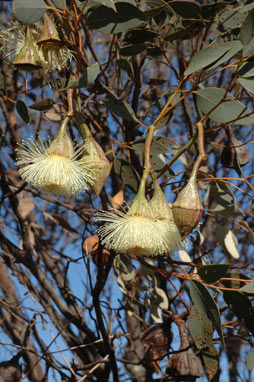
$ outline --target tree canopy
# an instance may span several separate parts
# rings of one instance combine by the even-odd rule
[[[67,381],[159,382],[174,381],[249,381],[253,380],[254,286],[253,262],[254,246],[253,216],[254,166],[253,160],[254,28],[254,3],[242,0],[234,1],[94,0],[14,0],[1,2],[0,63],[1,192],[0,261],[0,381]]]

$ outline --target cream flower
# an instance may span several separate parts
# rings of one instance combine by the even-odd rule
[[[56,70],[56,71],[60,71],[64,68],[69,67],[71,61],[74,56],[74,52],[70,50],[66,45],[63,39],[60,38],[57,28],[55,24],[52,20],[49,14],[46,12],[44,15],[44,21],[42,29],[37,44],[39,46],[39,50],[41,61],[44,71],[49,72]]]
[[[78,194],[88,189],[89,185],[93,184],[93,176],[90,170],[91,164],[88,159],[86,163],[80,157],[84,148],[79,148],[71,142],[66,133],[65,129],[61,127],[57,136],[52,142],[49,140],[45,142],[40,138],[38,143],[34,139],[23,140],[21,148],[17,149],[17,162],[18,166],[24,166],[19,168],[19,173],[23,179],[34,186],[42,189],[48,193],[63,194],[67,195]]]
[[[138,256],[153,256],[160,255],[173,250],[176,248],[176,239],[173,239],[172,243],[170,242],[170,238],[164,221],[154,217],[152,210],[145,198],[137,195],[132,204],[128,212],[120,211],[112,209],[98,213],[95,217],[96,221],[106,223],[100,227],[98,231],[103,243],[112,249],[119,253],[123,253]],[[175,229],[175,224],[173,228]]]
[[[0,50],[3,54],[3,56],[4,60],[10,63],[12,63],[21,50],[25,43],[25,31],[23,27],[21,26],[11,25],[10,27],[6,29],[2,29],[0,32],[0,41],[1,45]]]
[[[174,221],[172,210],[169,206],[161,189],[159,185],[155,182],[155,188],[154,195],[149,204],[153,214],[155,221],[156,219],[157,228],[163,236],[164,252],[171,252],[178,249],[185,247],[185,243],[182,241],[180,233]]]

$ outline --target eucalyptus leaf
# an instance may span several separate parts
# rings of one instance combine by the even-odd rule
[[[200,19],[201,14],[201,10],[199,5],[194,2],[188,1],[170,1],[168,4],[170,8],[172,8],[174,12],[181,16],[181,17],[189,19]]]
[[[13,11],[16,18],[19,21],[23,24],[31,24],[39,20],[44,14],[48,7],[44,0],[14,0],[13,5]]]
[[[139,181],[138,177],[136,173],[130,164],[122,159],[118,158],[114,158],[114,168],[115,172],[119,175],[123,183],[127,186],[134,192],[136,193],[138,190]]]
[[[242,87],[248,92],[252,94],[254,94],[254,78],[239,78],[238,80]]]
[[[117,12],[116,12],[111,8],[109,8],[103,5],[96,7],[89,12],[86,21],[88,27],[93,29],[97,29],[104,33],[120,33],[132,28],[134,28],[146,21],[146,17],[144,13],[138,8],[130,3],[122,2],[118,2],[115,4]]]
[[[115,98],[109,95],[108,100],[106,100],[105,105],[109,110],[119,116],[125,120],[130,121],[134,121],[136,120],[134,111],[128,103],[124,101],[115,99]]]
[[[253,114],[250,109],[238,100],[233,100],[233,98],[229,93],[228,95],[224,89],[214,87],[210,87],[199,90],[196,92],[197,98],[197,103],[199,107],[204,114],[209,114],[209,118],[216,122],[223,123],[228,123],[244,125],[254,124],[254,118]]]
[[[203,362],[205,371],[207,375],[209,381],[212,381],[214,377],[217,373],[219,368],[219,354],[216,348],[212,343],[210,347],[210,348],[206,350],[201,351],[201,355]]]
[[[241,287],[239,291],[244,292],[253,293],[254,295],[254,282],[251,282],[246,285],[242,287]]]
[[[252,348],[251,352],[248,354],[247,359],[246,365],[247,365],[248,370],[250,370],[250,371],[254,369],[254,348]]]
[[[252,10],[244,21],[240,31],[240,39],[244,47],[247,46],[254,36],[254,14],[253,10]]]
[[[114,268],[118,276],[123,277],[121,278],[125,281],[131,281],[136,275],[136,270],[134,266],[132,264],[129,257],[126,256],[122,254],[120,254],[116,256],[114,260]]]
[[[211,320],[207,318],[207,316],[200,311],[196,305],[193,305],[193,306],[190,313],[188,318],[189,328],[192,337],[194,341],[197,348],[198,349],[208,348],[211,346],[212,342],[213,332],[213,328]]]
[[[241,49],[241,41],[233,41],[231,42],[227,42],[222,44],[214,45],[199,51],[195,53],[190,62],[188,67],[185,71],[184,75],[189,75],[197,71],[208,67],[210,69],[219,65],[232,57],[236,53]],[[210,66],[215,63],[216,65]]]
[[[205,265],[201,267],[200,268],[199,266],[197,271],[200,277],[207,283],[213,283],[217,281],[227,273],[229,266],[229,264],[212,264],[210,265]]]
[[[52,0],[53,4],[58,8],[62,10],[64,9],[65,6],[66,8],[66,0]]]
[[[77,80],[69,80],[67,87],[67,89],[71,88],[75,89],[79,88],[83,88],[92,83],[97,77],[99,73],[100,68],[98,63],[96,63],[86,68],[85,73]]]
[[[16,109],[19,115],[23,120],[25,123],[29,123],[29,117],[28,110],[26,105],[23,101],[19,100],[17,100],[16,103]]]
[[[215,328],[220,337],[224,346],[224,340],[221,323],[221,319],[218,307],[215,301],[208,290],[203,284],[196,280],[190,280],[190,294],[193,302],[204,315],[213,322]]]

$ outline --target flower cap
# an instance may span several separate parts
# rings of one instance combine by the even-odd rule
[[[171,252],[178,249],[182,248],[185,244],[180,240],[182,240],[178,229],[174,221],[173,214],[171,209],[166,201],[165,197],[159,185],[156,180],[154,194],[149,204],[157,224],[158,228],[161,232],[162,236],[162,241],[161,246],[164,247],[164,252]]]

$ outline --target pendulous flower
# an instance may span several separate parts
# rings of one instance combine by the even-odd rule
[[[0,50],[3,54],[3,59],[8,62],[11,63],[13,62],[21,50],[25,43],[25,37],[26,37],[24,28],[22,26],[14,25],[10,25],[10,27],[5,29],[0,30],[0,43],[1,45]]]
[[[69,118],[67,118],[63,121],[56,138],[52,141],[49,140],[44,143],[40,137],[39,143],[32,139],[23,140],[21,148],[17,149],[17,163],[19,167],[19,173],[24,180],[36,187],[40,188],[46,192],[61,195],[69,195],[78,194],[88,189],[89,185],[93,184],[93,176],[90,170],[91,166],[91,161],[84,162],[81,157],[84,148],[79,148],[70,141],[66,130]]]
[[[98,221],[104,223],[99,229],[99,234],[102,240],[102,244],[106,244],[109,249],[113,249],[118,253],[123,253],[138,256],[152,256],[161,255],[172,250],[176,249],[176,244],[181,241],[175,225],[168,221],[169,227],[173,227],[174,237],[172,233],[168,233],[169,229],[165,225],[159,218],[155,216],[151,207],[145,198],[144,194],[139,192],[133,201],[128,211],[128,212],[112,209],[98,213],[95,218]],[[162,219],[167,218],[165,213]],[[170,241],[172,238],[172,244]]]
[[[74,58],[74,54],[66,45],[64,41],[60,37],[56,26],[47,12],[44,15],[44,22],[41,33],[37,42],[39,50],[41,61],[44,71],[49,72],[56,70],[57,71],[61,71],[62,69],[70,66],[70,61]]]
[[[169,206],[161,189],[157,181],[154,183],[155,187],[154,194],[149,204],[156,222],[158,229],[161,233],[163,237],[162,241],[164,248],[164,252],[171,252],[175,250],[183,248],[186,245],[182,241],[180,233],[174,221],[172,210]]]
[[[84,150],[85,154],[83,157],[84,161],[90,160],[91,164],[91,170],[94,176],[94,182],[92,187],[97,196],[99,195],[109,174],[111,167],[111,165],[104,152],[101,146],[96,142],[91,133],[88,127],[84,121],[82,115],[76,111],[75,118],[79,125],[83,135],[85,142]]]

